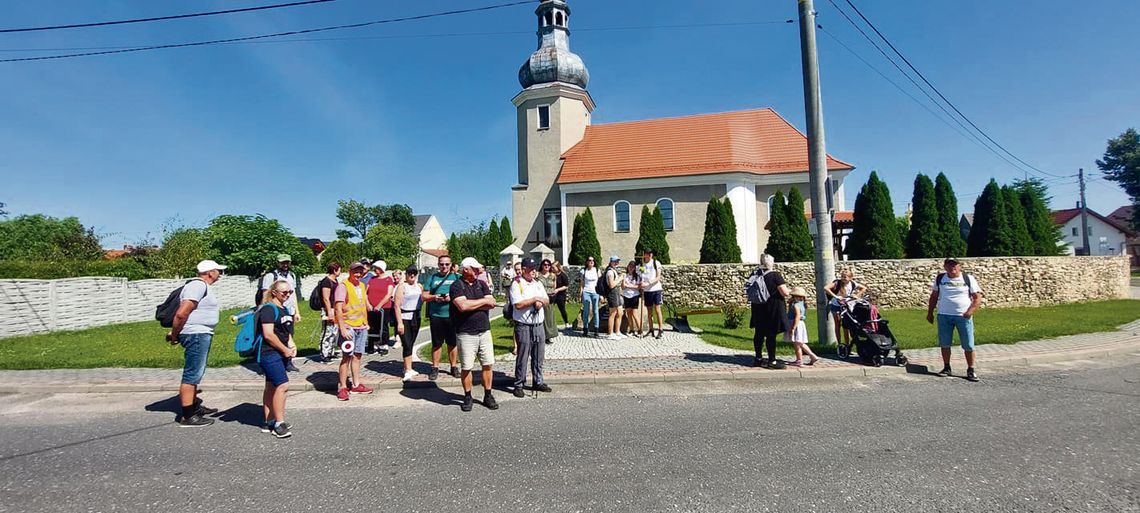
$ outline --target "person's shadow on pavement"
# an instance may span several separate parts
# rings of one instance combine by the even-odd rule
[[[411,399],[428,401],[445,406],[452,406],[461,404],[464,396],[443,389],[433,382],[427,383],[417,383],[411,386],[406,385],[400,392],[401,396]]]
[[[262,405],[245,402],[237,405],[229,409],[219,412],[215,417],[222,422],[238,422],[239,424],[257,427],[261,426],[264,420],[264,411]]]

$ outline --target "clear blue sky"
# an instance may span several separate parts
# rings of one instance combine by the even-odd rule
[[[0,63],[0,197],[10,212],[76,216],[102,233],[108,248],[160,235],[164,224],[202,225],[222,213],[260,213],[280,219],[298,235],[333,238],[336,199],[353,198],[370,203],[408,203],[418,213],[435,213],[449,232],[510,210],[510,188],[517,174],[514,109],[509,100],[519,91],[517,68],[535,48],[533,4],[488,12],[305,36],[348,40],[227,45],[29,63]],[[1080,166],[1094,173],[1107,139],[1140,122],[1140,67],[1136,66],[1140,1],[1069,2],[950,0],[919,2],[857,0],[857,6],[964,112],[1010,150],[1045,171],[1072,175]],[[804,122],[797,25],[791,24],[616,30],[587,29],[785,20],[796,16],[795,0],[651,1],[571,0],[571,45],[589,67],[598,123],[771,106],[802,129]],[[966,212],[990,176],[1006,182],[1023,174],[954,132],[820,32],[823,91],[829,153],[858,166],[849,180],[848,208],[871,169],[888,180],[898,213],[905,209],[915,172],[948,173]],[[333,3],[281,10],[116,27],[0,35],[0,58],[65,52],[11,50],[156,44],[241,36],[433,12],[498,2],[339,0]],[[3,28],[143,17],[275,2],[65,1],[8,3]],[[822,25],[899,83],[909,86],[824,0],[816,0]],[[1089,186],[1090,206],[1105,214],[1128,201],[1114,184],[1094,180]],[[1053,185],[1054,208],[1072,207],[1078,191],[1074,181]]]

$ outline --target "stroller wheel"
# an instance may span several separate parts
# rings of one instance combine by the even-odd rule
[[[837,346],[837,356],[841,359],[846,359],[850,356],[850,352],[851,346],[840,343]]]
[[[900,355],[895,358],[896,364],[898,366],[903,367],[901,366],[906,366],[908,362],[909,361],[907,357],[903,355]]]
[[[872,363],[875,367],[879,367],[882,366],[883,362],[883,357],[880,355],[876,355],[872,357]]]

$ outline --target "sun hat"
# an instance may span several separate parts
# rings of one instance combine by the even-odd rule
[[[381,260],[376,260],[372,265],[377,268],[381,270],[382,272],[386,272],[386,269],[387,265],[385,261]]]
[[[795,286],[791,291],[790,295],[793,296],[806,297],[807,295],[806,290],[801,286]]]
[[[464,268],[483,269],[483,265],[478,262],[474,257],[465,257],[461,262],[459,267]]]
[[[283,253],[276,255],[276,259],[278,262],[282,262],[287,261],[291,262],[291,258],[290,255]]]
[[[218,264],[215,260],[204,260],[197,264],[197,272],[200,274],[208,272],[214,270],[223,270],[227,268],[227,266]]]

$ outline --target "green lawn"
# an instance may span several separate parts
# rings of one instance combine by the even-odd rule
[[[130,323],[111,325],[76,331],[59,332],[0,339],[0,369],[26,369],[124,367],[181,368],[185,359],[180,346],[173,346],[163,339],[168,329],[160,327],[156,320]],[[233,350],[233,341],[238,329],[227,319],[242,309],[224,311],[216,330],[208,361],[210,367],[231,366],[239,363],[243,360]],[[295,329],[295,341],[302,356],[318,353],[318,338],[313,331],[320,325],[318,312],[302,311],[302,320]]]
[[[1032,308],[996,308],[980,310],[975,317],[976,342],[1006,344],[1068,335],[1112,330],[1117,326],[1140,318],[1140,303],[1132,300],[1114,300]],[[903,349],[933,347],[937,345],[936,329],[925,321],[926,309],[883,310],[881,316],[890,321],[890,328]],[[722,314],[691,316],[690,324],[703,330],[702,339],[711,344],[735,349],[752,350],[752,330],[747,327],[747,314],[742,327],[731,330],[722,327]],[[808,337],[816,341],[816,310],[808,310]],[[791,353],[791,345],[780,343],[780,353]],[[814,350],[819,344],[812,344]],[[835,349],[825,349],[830,353]]]
[[[513,328],[509,326],[506,320],[500,317],[491,322],[491,328],[494,345],[494,353],[498,355],[510,353],[513,347]],[[568,303],[566,306],[568,317],[571,323],[577,316],[580,310],[580,304]],[[430,362],[430,357],[431,349],[430,344],[421,348],[419,355],[422,360]],[[558,321],[561,322],[561,316],[555,307],[555,314]],[[446,354],[441,354],[441,362],[446,362]],[[501,309],[497,308],[492,311],[496,314],[501,313]],[[423,324],[427,325],[426,319]]]

